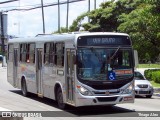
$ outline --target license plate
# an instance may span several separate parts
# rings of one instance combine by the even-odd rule
[[[141,89],[138,91],[148,91],[148,89]]]

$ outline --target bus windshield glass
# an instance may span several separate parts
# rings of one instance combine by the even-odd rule
[[[77,54],[77,75],[78,79],[85,80],[99,81],[112,80],[122,80],[128,77],[128,78],[133,77],[133,72],[132,67],[133,69],[132,54],[132,49],[126,49],[118,47],[116,48],[79,48]]]

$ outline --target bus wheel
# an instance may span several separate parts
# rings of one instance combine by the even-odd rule
[[[21,86],[21,90],[24,97],[25,95],[25,98],[28,94],[26,83],[26,82],[23,78]]]
[[[61,109],[65,109],[66,106],[63,100],[63,96],[61,88],[59,87],[57,91],[57,97],[58,107]]]

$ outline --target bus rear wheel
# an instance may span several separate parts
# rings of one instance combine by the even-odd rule
[[[65,109],[66,107],[66,105],[63,100],[63,96],[61,88],[58,88],[57,93],[57,99],[58,107],[61,109]]]
[[[26,82],[23,78],[21,85],[21,90],[24,97],[25,95],[25,98],[28,94],[26,83]]]

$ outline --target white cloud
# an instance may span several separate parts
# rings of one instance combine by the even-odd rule
[[[20,12],[16,11],[8,12],[8,34],[14,35],[29,36],[35,36],[35,35],[43,32],[42,19],[42,13],[41,9],[34,9],[36,10],[26,11],[25,12],[23,11]],[[44,8],[45,22],[45,27],[46,33],[50,33],[57,30],[58,28],[58,8],[57,6],[54,6],[50,7]],[[69,26],[72,24],[73,20],[77,18],[77,16],[87,11],[88,11],[88,0],[84,1],[75,3],[70,3],[69,6]],[[21,8],[25,8],[30,6],[28,5],[34,5],[41,4],[41,0],[20,0],[20,2],[16,2],[0,5],[0,9],[6,10],[9,9],[15,8],[16,5],[18,9],[20,4]],[[66,26],[66,18],[67,10],[66,5],[61,5],[60,9],[61,15],[60,17],[61,19],[60,25],[64,27]],[[56,0],[43,0],[44,2],[44,4],[49,3],[54,3],[58,1]],[[95,8],[93,6],[94,4],[94,0],[91,0],[91,10]],[[101,2],[106,1],[104,0],[97,0],[97,8]],[[62,1],[67,1],[65,0],[59,0]],[[1,0],[0,0],[1,3],[3,1]]]

